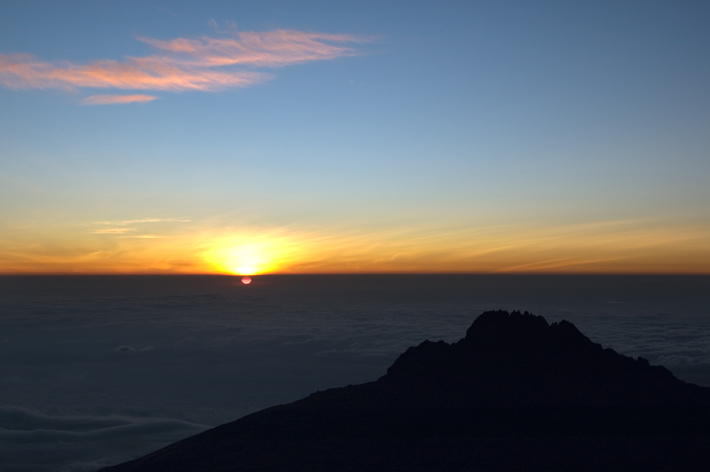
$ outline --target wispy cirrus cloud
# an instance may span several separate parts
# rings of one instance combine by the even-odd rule
[[[186,218],[144,218],[142,219],[111,221],[100,221],[89,223],[90,227],[88,231],[92,234],[115,236],[121,238],[144,239],[151,239],[164,238],[165,236],[150,234],[131,234],[140,230],[136,227],[130,227],[127,225],[139,225],[161,223],[187,223],[191,221]]]
[[[67,62],[53,63],[40,61],[27,54],[0,55],[0,83],[8,87],[18,89],[48,89],[52,88],[70,90],[85,88],[112,88],[128,90],[183,91],[190,90],[213,91],[231,87],[242,87],[260,82],[267,78],[266,74],[250,71],[215,71],[205,67],[193,68],[175,61],[169,56],[153,56],[141,58],[129,58],[125,61],[107,60],[96,61],[88,65],[79,65]]]
[[[123,227],[125,228],[109,228],[99,229],[91,231],[94,234],[124,234],[131,231],[136,231],[136,228],[127,228]]]
[[[144,223],[154,223],[173,222],[186,223],[192,221],[186,218],[146,218],[142,219],[127,220],[117,221],[101,221],[90,223],[96,225],[113,225],[118,226],[131,224]]]
[[[144,235],[126,236],[119,236],[122,238],[145,239],[161,239],[166,237],[152,234],[142,234]]]
[[[123,104],[142,102],[149,102],[158,98],[155,96],[140,94],[136,94],[134,95],[93,95],[82,100],[82,104],[87,105]]]
[[[194,91],[212,92],[230,88],[251,86],[272,78],[273,74],[253,69],[282,67],[288,65],[354,55],[357,51],[343,44],[359,44],[371,41],[370,37],[289,30],[277,30],[264,32],[236,32],[224,37],[177,38],[168,41],[145,37],[137,38],[156,49],[159,53],[143,57],[128,57],[123,61],[107,59],[81,64],[64,61],[51,62],[39,60],[30,54],[0,54],[0,85],[15,89],[109,89],[167,91],[171,92]],[[150,101],[157,97],[147,95],[95,95],[84,100],[84,104],[99,105]]]
[[[373,38],[341,34],[312,33],[289,30],[277,30],[269,32],[248,32],[236,33],[236,37],[224,38],[203,37],[199,39],[188,39],[182,38],[166,41],[143,37],[138,39],[160,50],[180,55],[182,64],[199,67],[214,67],[236,65],[247,65],[261,67],[277,67],[309,61],[334,59],[338,57],[354,55],[355,51],[351,48],[333,45],[329,43],[360,43],[369,42]]]

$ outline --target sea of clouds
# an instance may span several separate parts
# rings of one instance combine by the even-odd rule
[[[0,459],[3,471],[88,471],[134,458],[201,431],[272,405],[293,401],[315,391],[378,379],[403,350],[426,339],[452,342],[460,339],[478,314],[489,309],[526,310],[545,316],[550,322],[568,319],[593,340],[627,355],[644,357],[667,367],[683,379],[710,387],[710,277],[439,276],[262,276],[246,287],[230,277],[0,277]]]

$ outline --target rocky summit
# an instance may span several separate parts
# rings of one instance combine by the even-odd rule
[[[662,366],[653,366],[643,358],[634,359],[594,343],[569,322],[549,323],[542,317],[520,312],[492,311],[479,315],[461,340],[455,343],[425,341],[403,353],[380,379],[373,382],[321,391],[293,403],[269,408],[186,439],[131,462],[101,470],[108,472],[179,471],[246,471],[467,470],[600,470],[638,471],[659,470],[710,470],[710,389],[683,382]]]

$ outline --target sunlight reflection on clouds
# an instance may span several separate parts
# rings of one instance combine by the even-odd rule
[[[179,92],[184,91],[217,91],[235,87],[247,87],[270,79],[273,74],[243,68],[266,67],[272,68],[310,61],[327,60],[356,54],[354,49],[335,44],[370,42],[372,38],[343,34],[333,34],[287,30],[260,32],[229,32],[222,38],[202,37],[198,39],[180,38],[166,41],[145,37],[136,38],[157,49],[161,53],[143,57],[129,57],[123,61],[104,59],[84,65],[67,62],[48,62],[37,59],[31,54],[0,54],[0,85],[15,89],[57,89],[72,90],[86,88],[98,88]],[[140,94],[136,95],[95,95],[85,98],[81,103],[88,105],[143,103],[155,100],[155,96]]]

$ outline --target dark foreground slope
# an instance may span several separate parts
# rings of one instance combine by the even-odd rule
[[[108,472],[169,471],[221,471],[488,470],[615,470],[624,471],[673,470],[710,470],[710,390],[678,380],[664,367],[652,366],[642,358],[635,360],[595,344],[566,321],[549,325],[541,316],[500,311],[482,313],[469,328],[465,338],[454,344],[426,341],[401,355],[382,378],[370,383],[317,392],[297,402],[270,408],[179,442],[137,460],[101,470]]]

